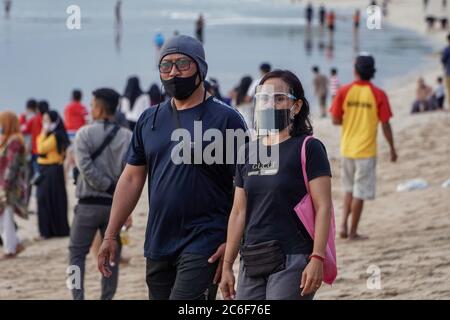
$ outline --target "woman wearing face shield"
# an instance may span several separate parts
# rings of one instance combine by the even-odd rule
[[[247,144],[240,152],[235,181],[236,185],[234,203],[229,219],[226,250],[220,287],[225,299],[261,300],[268,299],[284,300],[311,299],[320,287],[323,279],[323,265],[331,219],[331,172],[325,148],[318,139],[310,139],[306,144],[306,171],[310,192],[316,213],[314,241],[310,236],[293,209],[307,193],[301,166],[300,152],[304,139],[312,134],[312,127],[309,118],[309,105],[304,95],[304,90],[298,78],[290,71],[274,70],[263,77],[256,91],[255,100],[255,127],[258,139]],[[237,288],[235,291],[235,279],[232,268],[240,247],[241,258]]]

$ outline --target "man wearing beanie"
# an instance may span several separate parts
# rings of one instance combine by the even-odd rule
[[[348,238],[352,240],[360,240],[368,238],[357,233],[357,229],[363,209],[364,200],[375,199],[377,140],[377,131],[378,123],[381,122],[383,133],[390,147],[390,157],[392,162],[396,162],[397,156],[394,145],[393,136],[389,120],[392,114],[388,98],[384,91],[372,84],[371,80],[375,74],[375,59],[367,53],[362,53],[356,58],[354,69],[355,81],[340,88],[335,97],[330,108],[333,124],[342,125],[340,149],[342,157],[342,180],[345,193],[343,208],[343,217],[340,234],[341,238]],[[350,230],[348,231],[347,221],[352,216]]]
[[[168,40],[161,49],[159,64],[160,78],[166,93],[172,98],[145,111],[137,122],[126,159],[127,164],[115,191],[110,220],[99,255],[99,269],[106,276],[110,275],[109,265],[113,266],[117,235],[121,227],[136,206],[147,177],[148,181],[149,212],[144,249],[144,254],[147,260],[146,279],[150,299],[202,300],[215,298],[221,271],[221,264],[225,246],[227,223],[232,204],[233,184],[237,150],[240,146],[236,144],[232,166],[224,159],[211,164],[197,159],[196,148],[204,149],[210,145],[204,141],[199,146],[195,137],[200,121],[202,134],[209,129],[214,129],[222,134],[224,145],[234,144],[225,134],[228,129],[246,131],[245,122],[236,110],[208,94],[204,86],[208,68],[203,47],[199,41],[189,36],[179,35]],[[182,130],[187,131],[192,141],[172,141],[173,134]],[[181,151],[183,159],[181,163],[176,162],[173,156]]]

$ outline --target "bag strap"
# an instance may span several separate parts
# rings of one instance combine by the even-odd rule
[[[101,154],[106,147],[108,145],[109,145],[116,135],[120,128],[120,126],[119,125],[115,125],[113,129],[109,132],[105,139],[98,149],[91,155],[91,159],[94,160]]]
[[[312,136],[306,136],[304,140],[303,141],[301,149],[301,164],[304,181],[305,186],[308,194],[310,193],[309,186],[309,182],[307,177],[306,166],[306,145],[307,141],[313,138]]]

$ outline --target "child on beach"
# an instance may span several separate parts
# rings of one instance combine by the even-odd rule
[[[434,93],[434,99],[436,104],[436,108],[439,110],[443,110],[444,106],[445,96],[445,89],[443,83],[443,79],[442,77],[438,77],[437,82],[437,87]]]

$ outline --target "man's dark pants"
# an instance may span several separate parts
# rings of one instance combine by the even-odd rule
[[[217,292],[217,285],[212,284],[218,263],[211,263],[207,262],[209,257],[196,254],[182,254],[172,261],[158,261],[147,259],[146,272],[146,279],[150,300],[215,300]]]
[[[84,282],[85,264],[86,256],[89,252],[92,243],[98,229],[103,239],[108,223],[110,214],[111,206],[107,205],[76,204],[74,211],[74,219],[71,229],[69,249],[70,255],[70,265],[79,267],[81,280],[80,282],[81,286],[72,290],[72,295],[75,300],[84,300]],[[110,278],[102,277],[101,284],[102,289],[101,300],[112,300],[117,288],[121,247],[120,241],[119,241],[118,251],[115,257],[115,267],[110,267],[112,274]]]

